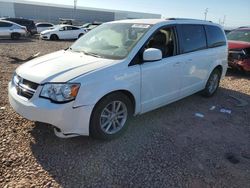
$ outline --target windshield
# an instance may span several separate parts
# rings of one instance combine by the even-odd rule
[[[230,32],[227,36],[228,40],[232,40],[241,41],[250,42],[250,30],[237,30]]]
[[[150,27],[150,25],[142,24],[120,23],[109,23],[107,24],[103,24],[97,27],[86,34],[78,40],[72,45],[70,49],[74,51],[81,52],[90,55],[94,55],[98,57],[113,59],[121,59],[125,58],[132,49],[141,38],[148,30]]]

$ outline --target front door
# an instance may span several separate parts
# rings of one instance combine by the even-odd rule
[[[146,112],[167,104],[175,100],[179,97],[180,93],[180,86],[181,82],[180,77],[181,69],[181,65],[179,61],[179,57],[175,55],[177,55],[177,49],[176,42],[175,31],[174,27],[170,27],[161,29],[155,33],[149,41],[145,48],[156,48],[162,50],[163,57],[161,60],[152,62],[144,62],[141,66],[141,101],[142,113]]]

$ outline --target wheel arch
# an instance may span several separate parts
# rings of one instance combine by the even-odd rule
[[[219,76],[222,76],[223,70],[223,69],[222,65],[217,65],[212,71],[210,74],[215,70],[218,69],[219,70],[221,75]]]
[[[79,38],[85,34],[83,33],[79,33],[78,35],[78,39]]]
[[[53,35],[57,37],[58,40],[60,40],[59,36],[57,35],[59,34],[53,33],[52,34],[51,33],[49,38],[51,41],[51,38]]]
[[[92,114],[95,108],[101,100],[109,95],[111,95],[115,93],[121,93],[128,97],[129,100],[131,101],[132,105],[133,112],[131,113],[133,114],[135,113],[136,103],[135,97],[130,91],[123,89],[119,89],[121,90],[115,90],[110,92],[106,94],[100,98],[98,100],[94,106],[93,111],[92,109],[91,115],[92,117]]]

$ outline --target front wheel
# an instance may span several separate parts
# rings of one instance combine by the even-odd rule
[[[95,138],[101,139],[108,140],[115,138],[119,136],[126,130],[127,126],[127,122],[131,115],[132,111],[132,104],[130,100],[127,96],[122,93],[118,92],[120,93],[109,94],[111,95],[106,96],[99,102],[97,104],[93,111],[91,118],[90,127],[90,134]]]
[[[55,40],[59,40],[59,38],[56,34],[52,34],[50,37],[50,40],[57,41]]]
[[[202,95],[206,97],[210,97],[214,95],[216,92],[218,88],[220,81],[221,76],[221,72],[217,69],[215,69],[210,75],[208,80],[206,84],[206,86],[202,93]]]

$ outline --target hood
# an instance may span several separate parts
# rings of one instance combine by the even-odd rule
[[[94,57],[93,56],[85,55],[82,53],[62,50],[57,52],[56,52],[43,56],[39,57],[28,62],[20,66],[16,71],[16,73],[25,79],[37,83],[41,84],[47,82],[66,82],[74,78],[87,73],[106,67],[118,62],[117,60],[113,60]]]
[[[239,41],[235,41],[229,40],[228,42],[229,50],[234,49],[241,49],[250,48],[250,42]]]

